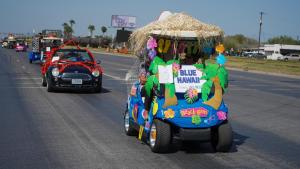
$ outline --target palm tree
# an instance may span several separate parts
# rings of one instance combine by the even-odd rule
[[[102,25],[101,30],[103,34],[103,36],[106,31],[107,33],[107,29],[104,25],[103,27]]]
[[[77,23],[72,19],[68,22],[70,23],[70,27],[72,28],[71,38],[72,36],[73,31],[74,33],[73,25]]]
[[[89,28],[91,39],[93,36],[93,31],[95,30],[95,26],[90,24],[88,27],[88,30]]]
[[[72,19],[69,21],[71,28],[73,28],[73,25],[77,23]]]
[[[72,37],[73,30],[71,26],[67,23],[63,23],[62,25],[64,29],[64,35],[67,39],[68,38]]]

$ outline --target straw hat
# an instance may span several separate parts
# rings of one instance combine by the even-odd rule
[[[224,34],[223,30],[217,26],[209,24],[204,23],[196,19],[191,16],[184,13],[175,13],[173,14],[169,12],[163,12],[159,19],[153,22],[152,22],[145,26],[136,30],[131,34],[130,38],[131,46],[134,52],[137,53],[143,49],[150,35],[168,36],[168,37],[177,39],[192,38],[198,41],[200,44],[206,40],[215,39],[221,39]]]

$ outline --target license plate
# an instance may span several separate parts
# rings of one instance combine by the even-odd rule
[[[82,83],[82,79],[72,79],[72,84],[74,84],[81,85]]]

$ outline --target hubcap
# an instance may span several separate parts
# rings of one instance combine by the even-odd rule
[[[127,111],[125,114],[124,120],[124,124],[126,132],[128,132],[129,128],[129,115]]]
[[[157,135],[156,126],[154,122],[151,127],[150,134],[150,143],[151,147],[154,147],[156,143],[156,139]]]

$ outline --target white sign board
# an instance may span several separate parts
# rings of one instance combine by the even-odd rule
[[[135,28],[136,26],[136,17],[132,16],[120,15],[112,15],[111,24],[112,27],[125,28]]]
[[[199,94],[201,91],[202,85],[207,81],[205,80],[201,80],[203,73],[191,65],[182,65],[182,66],[178,73],[178,77],[174,78],[175,88],[176,92],[179,93],[183,93],[187,91],[190,87],[192,87],[198,90]]]
[[[159,79],[159,83],[164,84],[169,83],[173,83],[173,76],[172,65],[169,65],[165,66],[159,65],[158,67]]]

